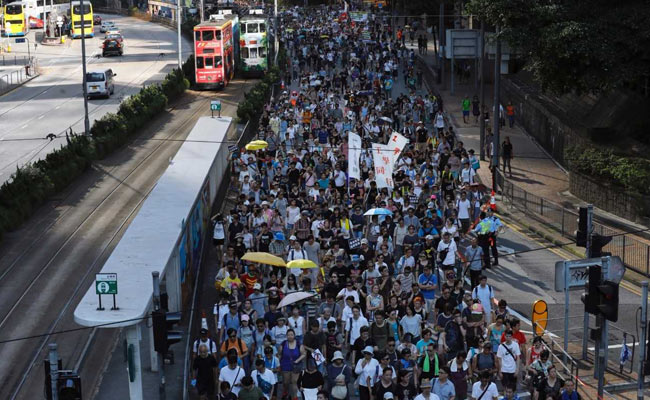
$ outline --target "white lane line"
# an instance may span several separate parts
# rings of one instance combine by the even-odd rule
[[[623,346],[623,344],[616,344],[614,345],[607,345],[608,349],[615,349],[622,348]],[[637,342],[635,343],[630,343],[626,345],[630,346],[630,347],[634,345],[638,346],[641,343]],[[589,347],[588,350],[591,351],[595,351],[595,348],[593,347]]]
[[[39,120],[45,117],[43,116],[45,115],[42,115],[38,117]]]
[[[29,124],[26,124],[22,126],[21,129],[25,129],[28,125]]]
[[[54,108],[57,109],[58,109],[62,106],[59,105]]]

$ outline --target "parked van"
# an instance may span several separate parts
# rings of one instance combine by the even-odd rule
[[[88,98],[101,96],[110,97],[110,95],[114,93],[114,77],[116,76],[111,69],[107,69],[103,70],[86,72],[86,82]]]

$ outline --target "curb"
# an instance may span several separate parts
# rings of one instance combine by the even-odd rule
[[[4,92],[0,92],[0,97],[3,97],[8,94],[19,88],[25,84],[38,77],[42,74],[38,73],[37,73],[32,75],[27,79],[20,83],[12,87],[8,90]]]

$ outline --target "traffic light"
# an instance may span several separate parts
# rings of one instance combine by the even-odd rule
[[[578,229],[575,233],[576,239],[576,246],[581,247],[586,247],[587,243],[587,239],[588,231],[587,233],[588,217],[588,207],[579,207]]]
[[[182,316],[181,312],[175,312],[153,311],[152,314],[152,321],[154,336],[154,349],[158,352],[165,354],[167,354],[170,346],[181,341],[182,337],[182,332],[180,331],[172,330],[176,324],[180,322]]]
[[[82,400],[81,380],[79,376],[76,372],[68,370],[59,371],[57,383],[57,391],[59,400]]]
[[[611,252],[603,252],[602,249],[612,240],[612,236],[604,236],[597,234],[592,234],[591,253],[591,257],[596,258],[598,257],[611,256]]]
[[[588,280],[585,286],[586,286],[587,291],[582,294],[581,299],[585,306],[585,312],[590,314],[597,315],[600,313],[599,304],[600,299],[598,289],[601,284],[601,265],[592,265],[588,267]]]
[[[48,358],[44,358],[44,389],[45,399],[52,400],[52,386],[51,373],[50,362]],[[58,362],[58,366],[57,370],[62,370],[62,361],[59,357]]]
[[[598,287],[599,300],[598,307],[600,313],[609,321],[616,322],[618,318],[619,294],[619,284],[613,281],[605,280]]]

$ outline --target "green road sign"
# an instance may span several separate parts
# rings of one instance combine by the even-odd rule
[[[117,288],[117,274],[113,273],[97,273],[96,276],[96,295],[115,295],[118,293]]]
[[[217,100],[213,100],[210,105],[211,111],[221,111],[221,101]]]

